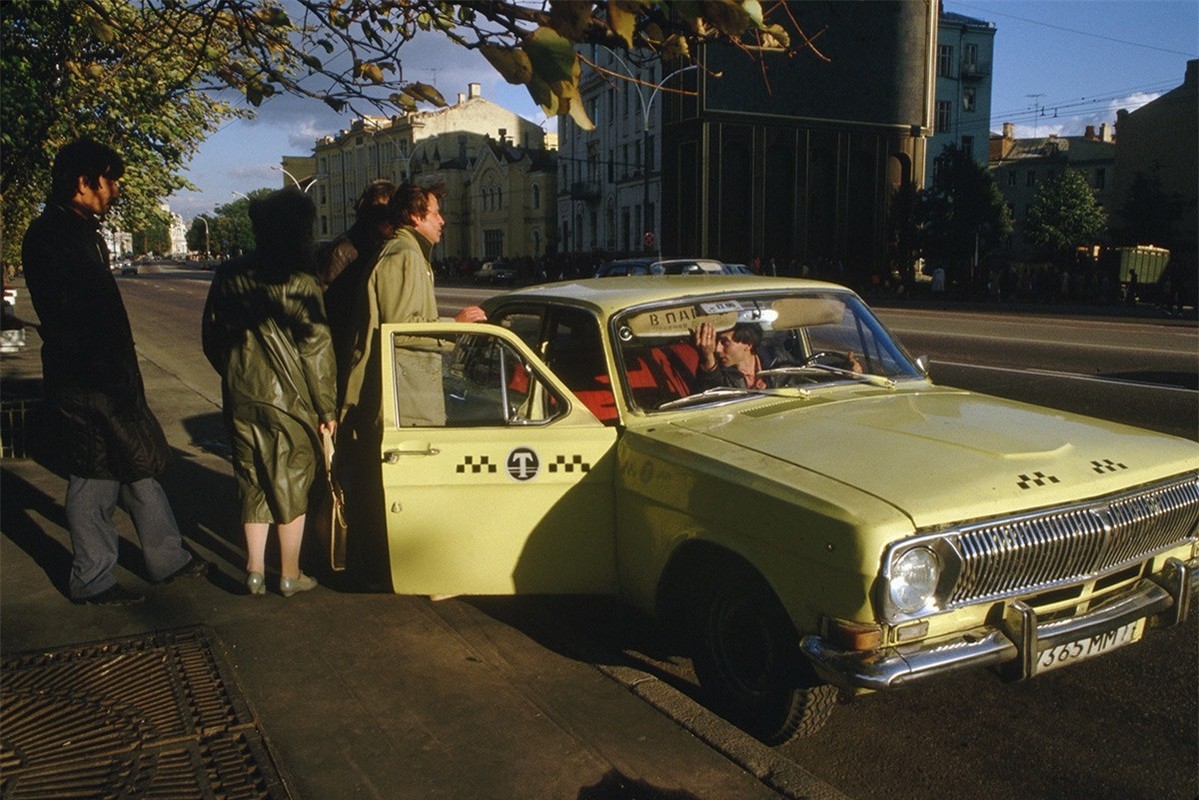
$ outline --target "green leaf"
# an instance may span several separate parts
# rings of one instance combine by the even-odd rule
[[[448,105],[444,98],[438,90],[432,86],[427,84],[417,82],[409,84],[402,89],[402,91],[417,100],[424,101],[431,103],[438,107],[444,108]]]
[[[773,24],[762,28],[766,35],[766,40],[767,46],[776,46],[785,50],[790,48],[790,35],[780,24]],[[773,42],[769,41],[773,38]]]
[[[626,47],[632,48],[639,4],[630,3],[619,0],[608,0],[608,23],[611,30],[624,41]]]
[[[102,42],[106,44],[111,44],[116,38],[116,34],[112,27],[102,19],[98,17],[88,17],[88,22],[94,35]]]
[[[523,43],[523,48],[528,55],[534,73],[548,84],[557,81],[569,80],[577,63],[577,56],[570,41],[554,30],[547,27],[540,27]]]
[[[534,73],[528,81],[527,86],[530,95],[547,116],[554,116],[558,114],[559,103],[558,99],[547,83]]]
[[[580,41],[583,37],[592,20],[591,3],[577,0],[550,0],[550,27],[566,38],[572,41]]]
[[[401,110],[408,113],[417,111],[417,103],[412,97],[399,93],[394,93],[389,96],[390,101]]]
[[[508,83],[515,85],[522,85],[527,84],[533,73],[531,61],[527,53],[519,49],[484,44],[479,47],[480,52]]]

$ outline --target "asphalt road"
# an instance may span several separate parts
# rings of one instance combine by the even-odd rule
[[[1004,684],[988,672],[969,673],[889,694],[861,698],[841,708],[820,735],[775,749],[779,763],[793,762],[856,798],[948,799],[976,796],[996,800],[1033,798],[1192,799],[1199,794],[1199,630],[1195,614],[1183,628],[1150,632],[1141,643],[1088,663],[1019,684]],[[933,377],[940,382],[1101,416],[1194,438],[1199,417],[1195,382],[1199,339],[1195,326],[1120,320],[1100,320],[887,309],[879,314],[912,352],[931,355]],[[623,656],[687,694],[699,695],[686,658],[662,648],[654,630],[603,602],[490,599],[465,600],[499,625],[515,627],[541,643],[590,663],[619,663]],[[219,406],[219,383],[199,351],[199,316],[207,286],[207,274],[151,268],[138,277],[120,279],[140,351]],[[487,294],[487,290],[440,290],[444,315]],[[214,420],[188,422],[202,437]]]

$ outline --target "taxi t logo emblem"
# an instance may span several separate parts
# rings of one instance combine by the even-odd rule
[[[526,481],[535,477],[539,469],[539,460],[536,454],[532,449],[525,447],[513,449],[509,454],[506,463],[508,473],[515,479],[519,481]]]

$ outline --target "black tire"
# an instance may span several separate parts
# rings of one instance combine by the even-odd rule
[[[768,745],[780,744],[798,736],[808,736],[819,730],[833,713],[838,693],[835,687],[817,682],[799,650],[797,635],[780,603],[761,578],[745,576],[712,593],[697,616],[693,639],[693,663],[701,684],[711,695],[715,711]]]

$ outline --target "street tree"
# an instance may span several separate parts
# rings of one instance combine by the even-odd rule
[[[962,149],[954,145],[947,145],[939,158],[932,185],[919,193],[915,217],[919,225],[918,241],[921,256],[933,264],[946,266],[947,271],[961,279],[985,255],[996,247],[1011,233],[1012,223],[1010,213],[992,174]]]
[[[1025,234],[1027,239],[1047,256],[1059,264],[1068,267],[1073,264],[1077,247],[1095,244],[1106,230],[1107,220],[1083,174],[1077,170],[1067,169],[1057,176],[1046,180],[1039,185],[1033,202],[1028,211]]]
[[[115,219],[126,229],[138,232],[153,220],[162,199],[188,184],[177,174],[207,135],[235,112],[232,106],[205,93],[200,76],[226,59],[238,40],[228,32],[215,40],[207,57],[179,44],[195,34],[171,15],[148,12],[122,0],[10,0],[0,5],[0,148],[0,196],[3,202],[3,261],[17,261],[23,231],[48,193],[50,165],[58,148],[81,135],[95,138],[121,151],[127,166]]]
[[[2,4],[0,112],[0,194],[4,202],[4,230],[22,231],[45,194],[51,156],[64,142],[83,134],[102,139],[129,158],[121,223],[135,227],[163,197],[187,185],[179,169],[220,122],[241,111],[217,97],[220,89],[235,89],[254,108],[281,92],[313,98],[338,111],[400,113],[415,110],[420,102],[447,105],[435,86],[404,80],[400,49],[420,34],[440,34],[458,46],[479,51],[509,83],[525,86],[547,115],[566,115],[585,128],[592,126],[578,94],[584,60],[574,47],[582,42],[641,49],[668,58],[688,58],[699,44],[718,40],[743,48],[749,56],[764,48],[789,52],[793,39],[816,51],[818,35],[805,34],[787,5],[779,4],[786,25],[769,21],[760,0],[556,0],[534,5],[521,0],[289,0],[286,5],[270,0],[9,0]],[[6,249],[20,236],[4,236]]]
[[[170,228],[171,224],[171,217],[169,213],[161,208],[155,208],[150,212],[142,229],[134,232],[132,236],[132,249],[135,254],[157,253],[164,254],[171,252]]]

